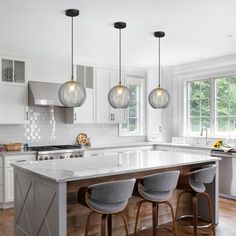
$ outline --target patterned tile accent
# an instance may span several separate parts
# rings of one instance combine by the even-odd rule
[[[114,124],[81,124],[77,125],[65,124],[65,109],[61,108],[37,107],[30,107],[29,110],[29,117],[30,123],[25,125],[0,125],[0,143],[14,142],[18,142],[27,143],[31,146],[47,145],[60,144],[73,144],[76,142],[76,138],[79,133],[83,132],[87,133],[91,140],[92,144],[117,143],[131,142],[138,141],[143,141],[146,139],[143,137],[118,137],[118,125]]]

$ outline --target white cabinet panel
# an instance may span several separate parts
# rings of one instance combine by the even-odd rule
[[[156,73],[156,71],[152,69],[148,71],[147,82],[147,136],[152,137],[162,137],[162,133],[163,119],[162,109],[153,109],[150,105],[148,101],[148,96],[151,91],[156,87],[158,83]]]
[[[19,85],[13,84],[1,83],[0,86],[0,95],[1,99],[0,104],[1,104],[0,119],[0,123],[24,123],[26,120],[26,114],[27,94],[27,89],[26,85]]]
[[[14,201],[14,171],[12,167],[8,168],[6,168],[5,171],[5,180],[4,197],[4,202],[6,203]]]
[[[0,185],[0,203],[4,202],[3,201],[3,185]]]
[[[109,86],[109,77],[110,75],[109,70],[98,68],[96,70],[96,105],[97,123],[110,123],[110,115],[108,99],[108,95],[110,87]]]

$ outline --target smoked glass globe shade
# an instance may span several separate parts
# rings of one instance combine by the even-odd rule
[[[86,96],[86,91],[83,85],[77,81],[71,80],[62,85],[59,90],[59,94],[58,92],[60,102],[66,107],[80,107],[85,102]]]
[[[170,97],[169,92],[165,89],[158,87],[154,89],[150,92],[148,99],[150,105],[155,109],[162,109],[167,108],[170,102]]]
[[[129,105],[131,101],[131,93],[129,89],[125,86],[121,85],[118,85],[114,87],[109,91],[108,98],[109,104],[114,108],[127,108]]]

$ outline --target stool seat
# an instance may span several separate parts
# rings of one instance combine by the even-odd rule
[[[104,214],[108,214],[116,212],[121,211],[121,209],[124,209],[127,205],[128,201],[116,202],[115,203],[111,202],[106,202],[93,199],[92,200],[89,196],[87,199],[87,203],[91,209],[92,209],[98,212],[102,212]]]
[[[140,195],[144,198],[152,202],[159,202],[164,201],[170,198],[172,194],[172,191],[164,191],[164,192],[152,190],[146,190],[142,188],[140,188],[139,191]]]

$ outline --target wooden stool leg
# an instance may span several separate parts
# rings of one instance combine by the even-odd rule
[[[194,236],[197,236],[197,232],[198,220],[198,209],[197,198],[197,194],[195,193],[193,193],[192,200],[192,206],[193,222]]]
[[[118,213],[121,217],[123,220],[125,228],[126,236],[129,236],[128,227],[127,219],[125,215],[124,214],[120,212],[121,213]]]
[[[180,201],[181,198],[183,194],[188,193],[187,191],[182,191],[179,195],[178,197],[176,209],[175,215],[175,219],[177,220],[179,207]]]
[[[152,204],[152,214],[153,228],[153,236],[156,236],[156,232],[157,220],[158,216],[157,213],[157,204],[158,203],[154,202]]]
[[[139,202],[138,205],[138,209],[137,210],[135,223],[134,234],[137,235],[138,234],[137,230],[138,224],[139,215],[141,207],[143,203],[148,202],[145,200],[143,200]]]
[[[112,236],[112,216],[110,213],[108,216],[108,236]]]
[[[175,219],[173,208],[171,204],[167,201],[165,202],[170,208],[172,217],[173,231],[174,232],[176,236],[178,236],[178,232]]]
[[[208,206],[211,220],[212,231],[213,235],[217,234],[215,232],[215,226],[213,212],[212,204],[211,199],[209,195],[209,193],[208,195],[205,191],[203,194],[207,197],[208,202]]]
[[[101,224],[101,236],[105,236],[106,230],[106,225],[107,215],[105,214],[102,215]]]
[[[90,223],[91,217],[93,214],[97,214],[94,212],[90,212],[87,219],[86,227],[85,232],[85,236],[89,235],[88,234]]]

